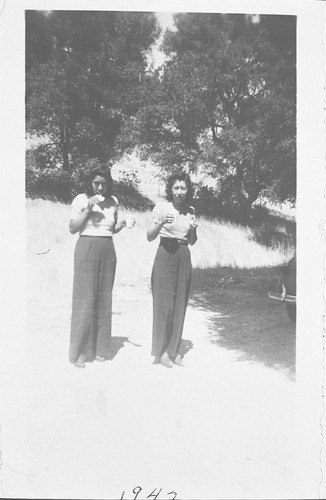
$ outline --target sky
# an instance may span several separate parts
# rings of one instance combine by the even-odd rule
[[[175,13],[169,12],[156,12],[156,15],[163,30],[164,29],[169,28],[171,29],[173,25],[173,14]]]
[[[154,68],[157,68],[163,64],[165,56],[164,56],[163,52],[159,50],[159,47],[162,42],[165,30],[167,29],[173,29],[173,12],[156,12],[156,17],[157,17],[162,29],[162,32],[157,42],[152,50],[151,56],[148,57],[149,64],[152,64]]]

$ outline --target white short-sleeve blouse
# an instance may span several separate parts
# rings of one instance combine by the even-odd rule
[[[186,241],[190,228],[190,223],[194,216],[195,212],[193,207],[189,206],[185,206],[182,211],[177,210],[174,206],[172,202],[160,202],[156,204],[153,210],[152,217],[152,222],[159,223],[160,219],[166,215],[171,213],[175,217],[173,222],[164,224],[159,232],[159,236],[168,238],[172,238],[181,239]]]
[[[79,232],[80,236],[84,235],[87,236],[112,236],[114,233],[114,228],[117,220],[118,200],[113,196],[111,196],[102,203],[94,205],[90,214],[81,230]],[[70,216],[70,220],[78,218],[88,206],[88,198],[86,194],[79,194],[74,199],[71,206]]]

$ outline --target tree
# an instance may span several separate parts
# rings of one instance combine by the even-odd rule
[[[295,18],[288,16],[264,16],[255,24],[250,17],[242,15],[194,14],[187,13],[175,15],[176,31],[166,33],[163,46],[168,59],[161,74],[154,74],[147,86],[147,105],[138,112],[138,140],[144,143],[146,153],[159,160],[164,169],[180,165],[187,166],[189,170],[196,171],[201,168],[218,180],[218,197],[225,206],[235,207],[240,213],[246,213],[260,194],[264,193],[281,201],[295,199],[296,130],[295,119]]]
[[[47,163],[54,165],[61,164],[63,169],[68,171],[88,158],[96,158],[106,160],[122,153],[122,145],[120,139],[124,121],[137,113],[142,104],[140,98],[140,89],[146,68],[146,53],[160,33],[154,13],[143,13],[68,11],[53,11],[49,13],[33,11],[26,11],[26,111],[27,133],[48,137],[47,145],[42,145],[42,155],[46,154]]]

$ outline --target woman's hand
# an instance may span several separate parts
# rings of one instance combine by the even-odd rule
[[[165,224],[169,224],[173,223],[175,219],[175,215],[173,214],[167,214],[160,218],[160,219],[159,223],[163,225]]]
[[[170,224],[174,222],[175,220],[175,214],[169,214],[169,213],[160,217],[158,221],[152,222],[147,232],[147,239],[149,242],[154,240],[158,235],[164,224]]]
[[[115,229],[114,232],[116,233],[120,231],[121,229],[126,227],[126,228],[130,229],[135,226],[136,222],[134,217],[130,216],[127,216],[126,219],[124,219],[120,221],[115,225]]]
[[[195,215],[192,215],[190,221],[190,226],[188,236],[188,241],[190,245],[193,245],[197,240],[197,234],[196,230],[198,225]]]
[[[125,222],[125,227],[128,229],[130,229],[135,226],[136,222],[135,218],[132,216],[127,216],[124,222]]]
[[[125,227],[126,227],[126,221],[124,220],[120,220],[122,221],[117,222],[114,227],[114,234],[118,233],[119,232]]]
[[[193,216],[191,216],[190,224],[190,228],[192,229],[196,229],[198,227],[198,223],[194,214]]]
[[[95,204],[99,203],[99,200],[96,194],[95,196],[93,196],[89,198],[88,199],[88,203],[87,210],[90,212],[94,206]]]

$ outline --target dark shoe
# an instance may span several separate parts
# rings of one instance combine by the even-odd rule
[[[156,364],[160,364],[160,356],[155,356],[153,363],[153,364],[158,365]]]
[[[108,359],[102,356],[96,356],[96,361],[103,362],[107,360]]]
[[[173,363],[169,356],[167,352],[166,352],[161,356],[160,361],[160,362],[163,366],[171,368],[173,367]]]
[[[183,360],[180,355],[177,355],[173,362],[175,364],[179,366],[184,366],[184,364]]]

